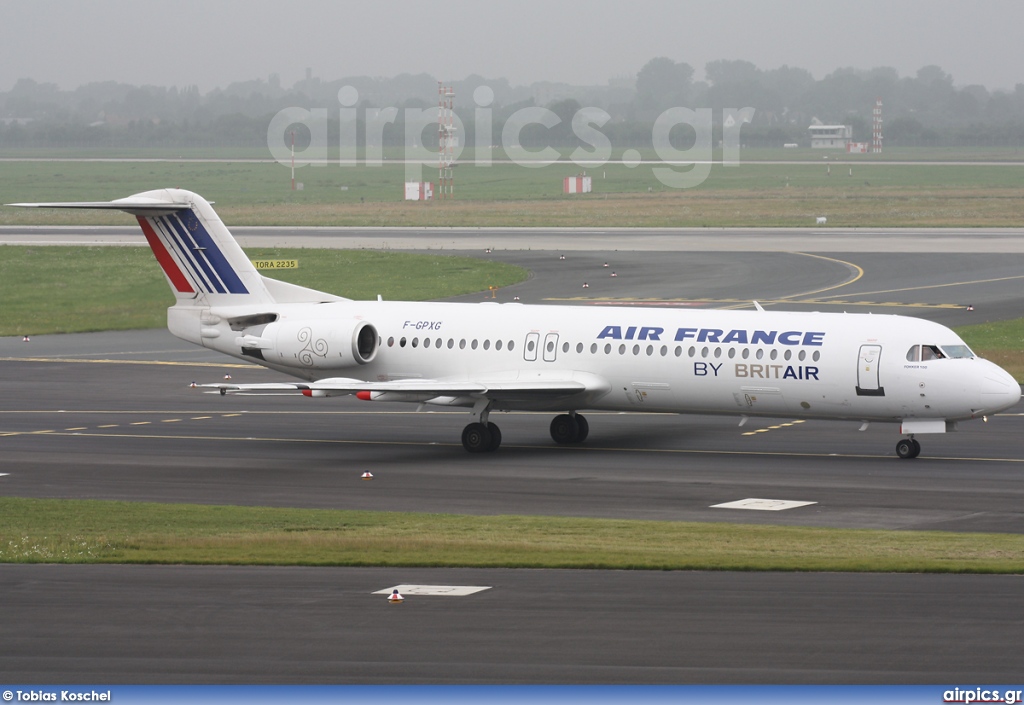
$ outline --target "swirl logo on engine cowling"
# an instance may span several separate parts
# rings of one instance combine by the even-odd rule
[[[314,341],[312,331],[310,327],[305,327],[300,329],[297,335],[298,342],[304,346],[299,352],[298,356],[302,365],[310,367],[314,365],[314,356],[322,358],[326,358],[328,350],[328,343],[323,338],[319,338]]]

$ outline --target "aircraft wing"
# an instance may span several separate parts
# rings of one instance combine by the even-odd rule
[[[498,401],[515,401],[550,400],[590,392],[604,392],[609,388],[605,381],[590,374],[576,377],[527,379],[433,380],[411,379],[381,382],[344,378],[330,378],[313,382],[291,382],[248,384],[220,383],[194,385],[200,388],[219,390],[221,394],[301,394],[308,396],[356,395],[364,399],[396,401],[425,401],[441,397],[483,397]]]

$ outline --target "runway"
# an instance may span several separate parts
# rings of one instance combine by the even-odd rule
[[[794,684],[853,684],[1020,683],[1020,576],[787,574],[756,573],[345,568],[295,568],[12,565],[0,571],[5,606],[0,628],[0,658],[6,683],[325,683]],[[406,597],[405,604],[391,605],[375,591],[406,582],[481,586],[490,588],[465,597]]]
[[[735,418],[590,414],[591,437],[583,447],[558,447],[549,439],[547,415],[500,414],[504,443],[494,456],[469,456],[459,442],[464,413],[416,413],[406,405],[371,405],[348,399],[225,397],[189,390],[189,381],[270,381],[274,375],[151,331],[0,339],[4,373],[0,415],[0,495],[489,514],[530,514],[888,529],[1024,532],[1020,407],[952,434],[925,438],[922,458],[907,462],[895,458],[896,427],[757,418],[740,429]],[[107,566],[4,566],[0,579],[9,618],[0,628],[0,660],[9,679],[27,682],[647,682],[786,682],[913,683],[1017,679],[1016,646],[1023,625],[1015,606],[1019,577],[352,569],[245,569]],[[1014,252],[942,254],[840,251],[722,251],[571,250],[560,236],[549,236],[543,249],[461,249],[462,253],[523,264],[534,276],[497,294],[531,303],[736,307],[757,299],[774,308],[892,312],[958,325],[1020,316],[1022,256]],[[463,598],[415,598],[396,608],[370,593],[399,583],[490,585],[485,593]],[[784,512],[723,509],[712,506],[748,497],[813,502]],[[58,639],[69,623],[91,638]],[[901,233],[929,251],[931,235]],[[373,483],[358,480],[364,469],[375,473]]]

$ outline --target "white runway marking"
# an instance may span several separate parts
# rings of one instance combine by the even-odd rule
[[[376,591],[371,594],[390,595],[395,589],[404,596],[414,595],[419,596],[466,596],[492,588],[488,586],[457,586],[435,585],[412,585],[402,584]]]
[[[736,501],[714,505],[710,508],[748,509],[746,510],[778,511],[816,504],[817,502],[749,498]]]

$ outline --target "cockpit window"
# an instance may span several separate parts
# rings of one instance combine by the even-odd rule
[[[943,345],[942,350],[946,356],[954,359],[971,358],[975,357],[974,353],[965,345]]]
[[[906,359],[911,362],[926,361],[949,358],[955,359],[970,358],[975,357],[974,353],[965,345],[946,345],[942,346],[930,345],[914,345],[907,352]]]

